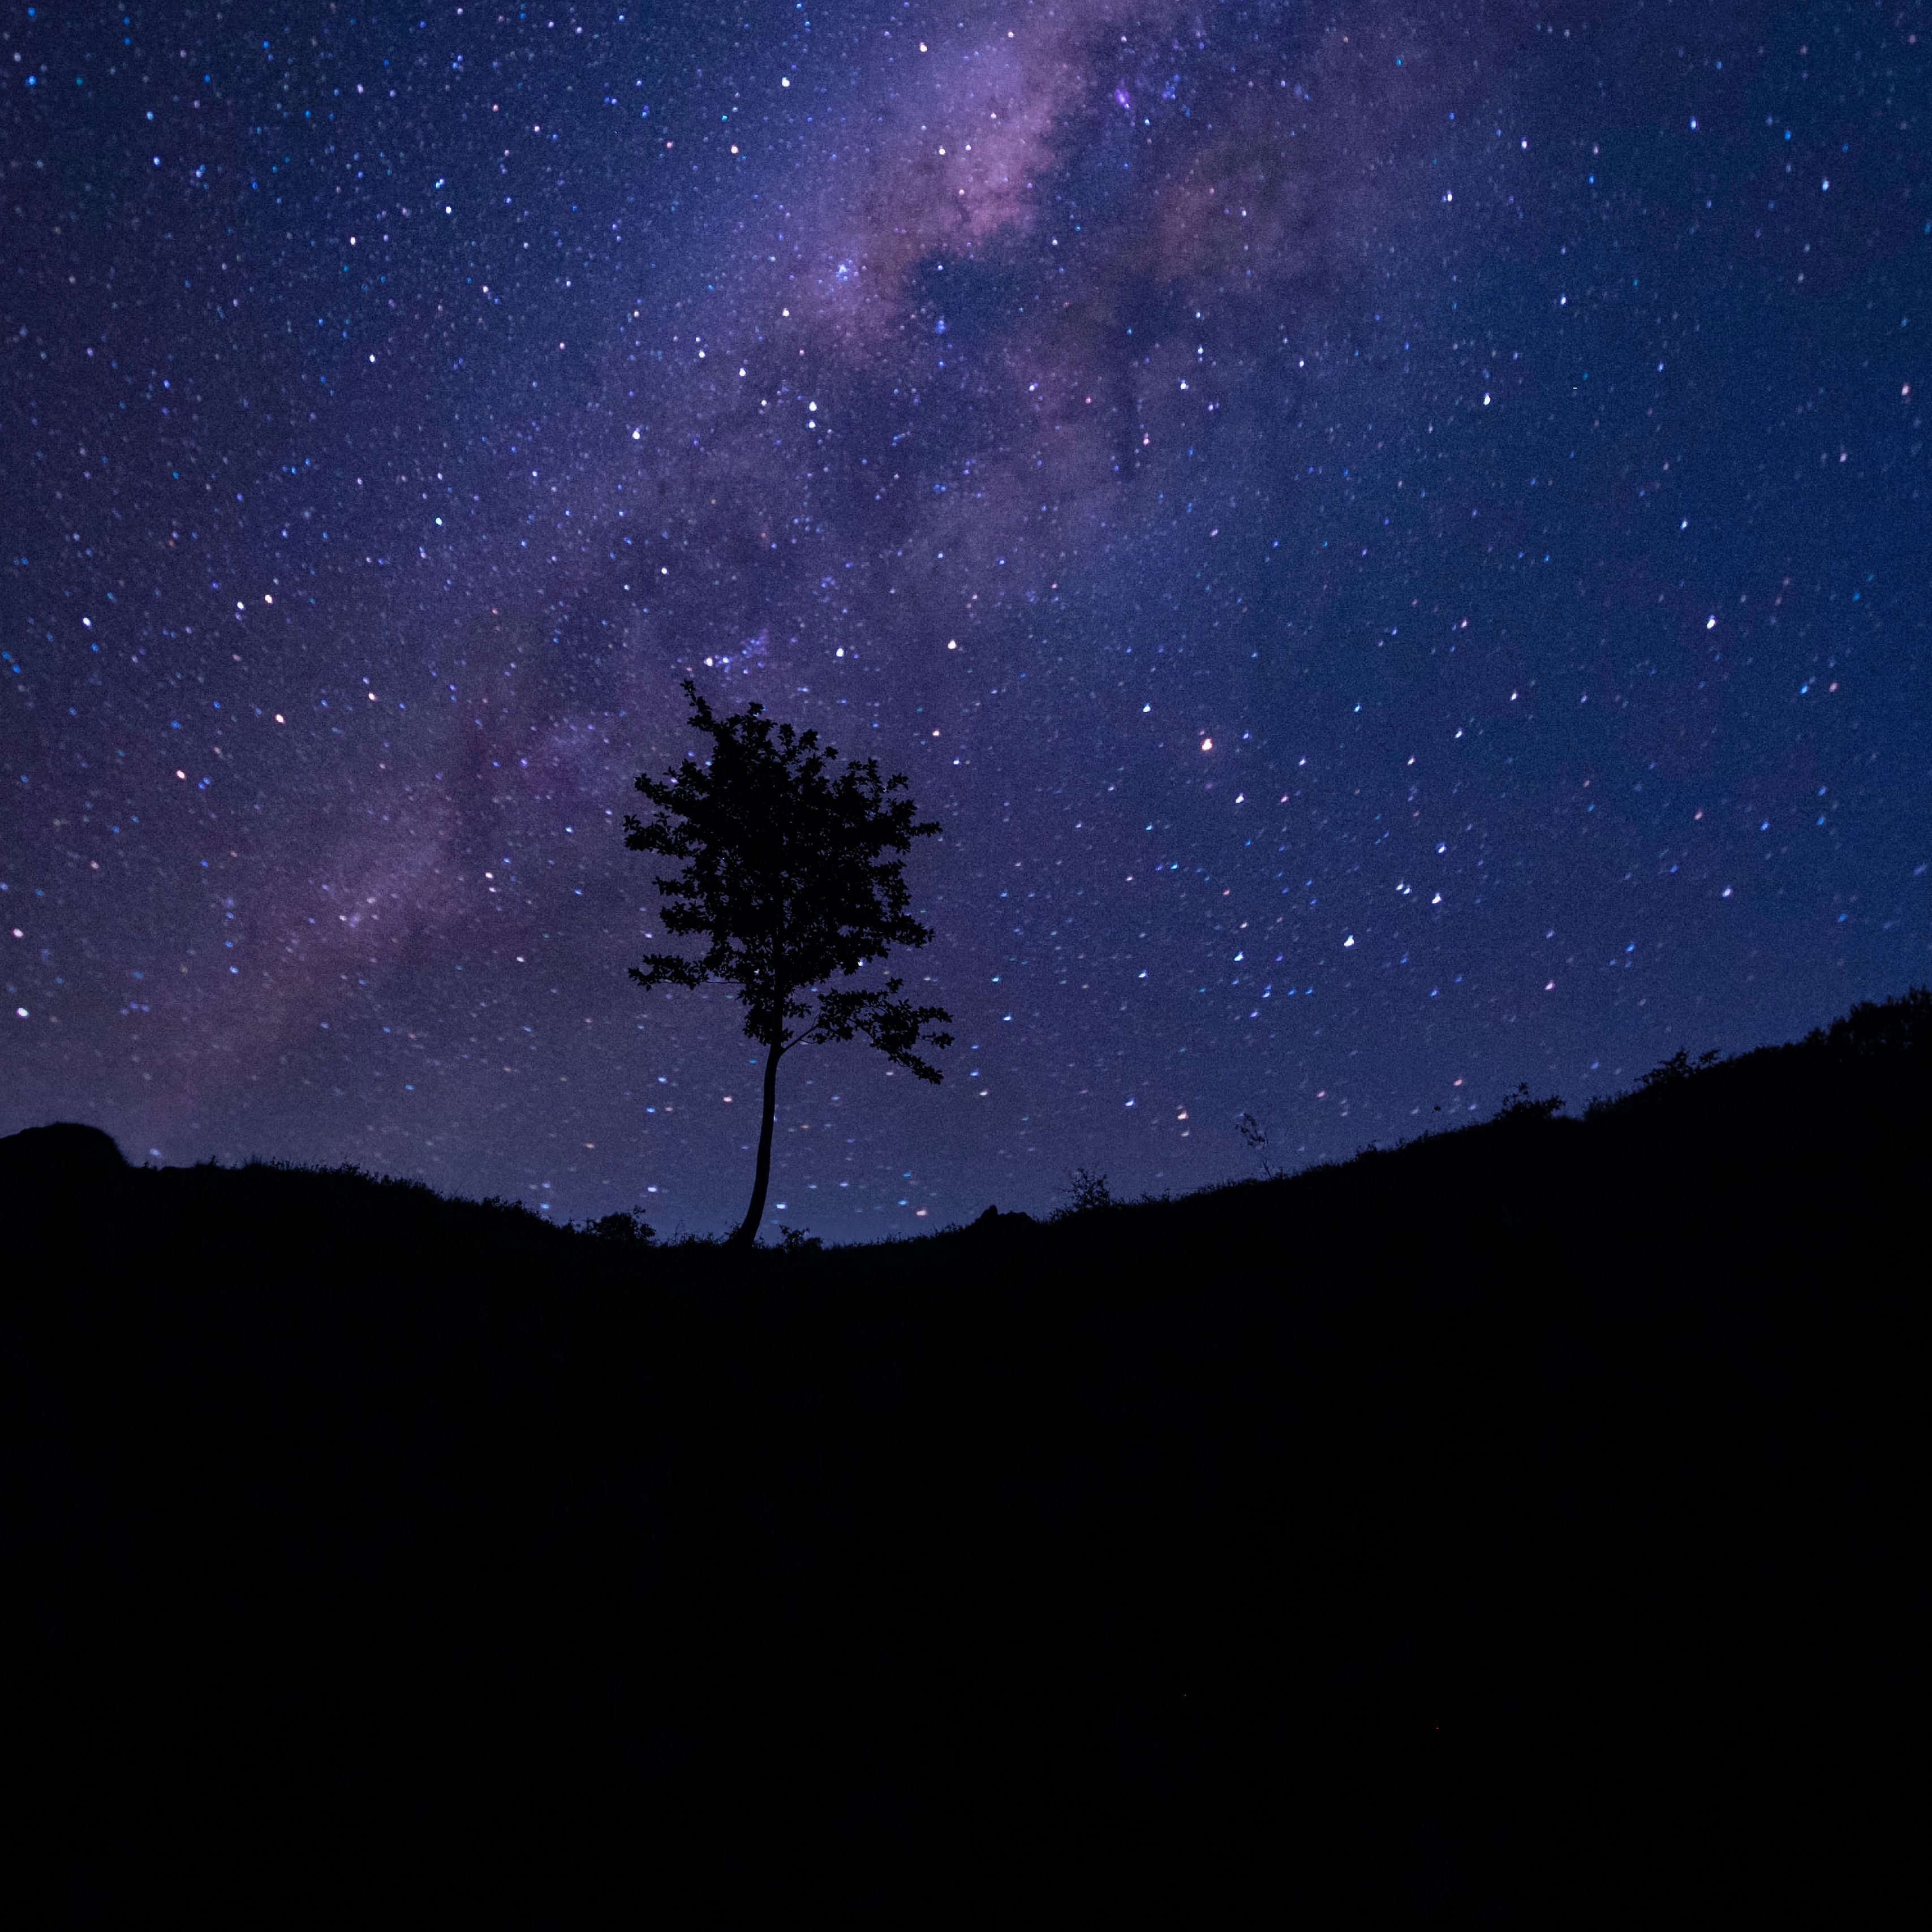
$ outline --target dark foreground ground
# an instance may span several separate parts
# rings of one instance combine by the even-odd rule
[[[1918,1891],[1924,1381],[1932,998],[1858,1010],[1827,1035],[1652,1084],[1582,1121],[1517,1116],[1282,1182],[820,1255],[642,1247],[354,1176],[274,1169],[88,1170],[85,1138],[0,1142],[5,1264],[0,1300],[0,1505],[9,1758],[32,1792],[12,1820],[70,1918],[295,1920],[723,1921],[753,1901],[796,1917],[985,1918],[1555,1927],[1872,1922]]]

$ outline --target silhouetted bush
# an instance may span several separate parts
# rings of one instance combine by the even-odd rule
[[[1523,1083],[1501,1104],[1494,1118],[1498,1122],[1515,1124],[1546,1121],[1560,1114],[1564,1104],[1560,1096],[1533,1097],[1527,1082]]]
[[[1064,1214],[1085,1214],[1117,1205],[1106,1175],[1082,1166],[1070,1169],[1061,1190]]]
[[[1859,1003],[1826,1028],[1807,1036],[1807,1046],[1821,1042],[1836,1053],[1863,1058],[1915,1056],[1932,1052],[1932,988],[1920,987],[1892,1000]]]
[[[1705,1050],[1694,1062],[1687,1049],[1681,1047],[1663,1062],[1639,1078],[1638,1088],[1646,1091],[1676,1084],[1717,1064],[1721,1057],[1716,1049]]]
[[[587,1224],[586,1231],[604,1241],[622,1246],[640,1247],[651,1246],[656,1237],[641,1210],[619,1211],[605,1215]]]

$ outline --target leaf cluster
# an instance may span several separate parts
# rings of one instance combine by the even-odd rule
[[[662,778],[640,773],[635,787],[657,811],[648,819],[626,816],[626,847],[671,860],[678,868],[655,878],[667,932],[705,938],[700,955],[649,952],[630,976],[644,988],[725,982],[746,1008],[745,1034],[766,1048],[863,1037],[918,1077],[937,1083],[940,1075],[916,1049],[950,1046],[950,1034],[922,1034],[950,1014],[898,998],[902,982],[893,977],[882,988],[830,989],[822,983],[836,974],[850,975],[895,946],[923,946],[933,932],[910,916],[903,856],[914,839],[937,834],[937,823],[917,821],[903,774],[882,779],[875,759],[846,763],[813,731],[772,721],[754,702],[742,713],[721,717],[687,679],[693,726],[712,740],[708,759],[689,755]],[[816,993],[816,1010],[799,995]]]

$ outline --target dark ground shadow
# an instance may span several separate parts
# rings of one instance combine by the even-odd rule
[[[722,1918],[750,1901],[842,1912],[1258,1916],[1314,1924],[1590,1926],[1862,1918],[1904,1891],[1923,1585],[1917,1576],[1931,1000],[1858,1010],[1824,1036],[1700,1070],[1684,1064],[1580,1122],[1525,1108],[1498,1121],[1291,1178],[1035,1222],[1018,1216],[869,1250],[727,1254],[588,1234],[345,1172],[131,1169],[83,1128],[0,1142],[7,1262],[0,1310],[0,1467],[10,1757],[32,1790],[18,1823],[70,1919],[191,1897],[201,1917],[324,1918],[430,1908],[537,1924],[656,1912]]]

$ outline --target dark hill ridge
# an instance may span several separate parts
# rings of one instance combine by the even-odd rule
[[[1712,1181],[1751,1189],[1754,1174],[1864,1170],[1866,1159],[1845,1160],[1847,1147],[1868,1149],[1882,1168],[1913,1148],[1932,1025],[1932,995],[1924,991],[1862,1007],[1802,1042],[1698,1064],[1682,1053],[1623,1096],[1592,1102],[1582,1120],[1562,1115],[1559,1101],[1518,1099],[1490,1120],[1267,1182],[1245,1182],[1056,1220],[1078,1232],[1046,1237],[1033,1217],[992,1210],[965,1228],[831,1250],[807,1271],[814,1280],[896,1277],[916,1251],[920,1276],[961,1252],[979,1256],[988,1238],[1021,1239],[1043,1261],[1069,1239],[1081,1251],[1121,1243],[1129,1254],[1190,1240],[1204,1222],[1232,1233],[1282,1214],[1360,1213],[1384,1196],[1447,1186],[1464,1191],[1456,1216],[1516,1226],[1554,1210],[1550,1187],[1574,1210],[1641,1177],[1647,1200],[1613,1211],[1710,1220]],[[100,1130],[66,1122],[0,1138],[0,1197],[16,1234],[96,1267],[128,1244],[148,1273],[241,1265],[261,1282],[350,1266],[364,1276],[544,1270],[553,1288],[617,1280],[710,1291],[748,1289],[770,1270],[795,1288],[800,1258],[728,1256],[708,1240],[658,1244],[641,1224],[616,1215],[592,1229],[556,1225],[512,1202],[449,1199],[416,1181],[268,1162],[162,1169],[132,1167]],[[1390,1204],[1400,1221],[1416,1210]]]
[[[346,1172],[118,1166],[84,1129],[0,1142],[8,1285],[0,1305],[5,1448],[0,1486],[15,1682],[37,1689],[17,1726],[69,1898],[99,1904],[126,1872],[241,1904],[361,1887],[401,1845],[427,1898],[532,1892],[574,1922],[593,1884],[646,1906],[697,1873],[713,1900],[760,1888],[917,1911],[970,1894],[1079,1912],[1225,1888],[1322,1923],[1699,1923],[1892,1893],[1904,1877],[1906,1658],[1927,1607],[1907,1546],[1918,1504],[1932,995],[1856,1011],[1811,1040],[1700,1070],[1684,1060],[1581,1120],[1524,1104],[1498,1120],[1288,1178],[1031,1222],[1006,1215],[911,1242],[734,1258],[706,1244],[655,1247]]]

